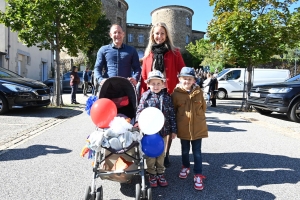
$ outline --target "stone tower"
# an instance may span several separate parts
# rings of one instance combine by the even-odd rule
[[[184,51],[183,47],[184,47],[193,40],[194,40],[193,36],[192,25],[192,17],[194,13],[193,10],[187,7],[176,5],[171,5],[167,6],[159,7],[151,12],[152,20],[152,24],[156,24],[158,22],[164,22],[167,26],[173,39],[174,45],[181,48],[181,51]]]
[[[103,7],[103,11],[106,15],[107,19],[109,19],[112,25],[113,24],[120,24],[126,34],[127,22],[127,11],[129,7],[126,1],[124,0],[101,0],[101,2]],[[124,41],[126,44],[126,38],[125,36]]]

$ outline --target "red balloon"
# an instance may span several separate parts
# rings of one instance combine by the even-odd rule
[[[105,98],[101,98],[94,102],[92,106],[90,111],[90,115],[94,124],[98,127],[101,128],[107,128],[109,127],[109,123],[117,116],[117,108],[114,102],[109,99]]]

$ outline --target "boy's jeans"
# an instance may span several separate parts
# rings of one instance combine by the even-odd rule
[[[192,140],[193,141],[187,140],[183,140],[181,139],[182,161],[182,163],[185,168],[189,168],[190,167],[189,154],[190,148],[190,144],[192,144],[192,150],[194,158],[194,166],[193,170],[194,174],[202,174],[202,160],[201,149],[201,145],[202,139]]]

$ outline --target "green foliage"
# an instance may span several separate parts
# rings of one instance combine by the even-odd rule
[[[293,46],[299,39],[299,12],[289,12],[289,6],[299,0],[293,0],[281,2],[274,0],[264,1],[266,0],[255,0],[251,1],[239,0],[210,0],[210,5],[215,5],[214,14],[214,18],[210,23],[208,29],[208,36],[210,40],[216,43],[216,46],[225,45],[228,49],[228,55],[237,61],[240,65],[251,66],[269,61],[272,56],[276,54],[281,54],[285,50],[286,46]]]
[[[96,0],[83,1],[81,0],[52,0],[54,1],[44,0],[35,1],[29,0],[7,0],[8,5],[4,14],[2,11],[0,14],[0,22],[10,27],[13,31],[17,31],[20,39],[28,46],[38,45],[40,48],[51,49],[55,50],[59,52],[62,48],[71,55],[76,55],[79,49],[83,48],[87,42],[89,31],[95,27],[97,21],[101,14],[101,3]]]
[[[96,60],[97,52],[101,46],[105,45],[109,43],[111,39],[109,36],[109,29],[111,24],[104,14],[102,15],[101,15],[96,24],[96,27],[92,30],[90,30],[88,38],[88,44],[82,50],[85,55],[87,59],[87,63],[91,64],[90,68],[93,69],[94,64]]]

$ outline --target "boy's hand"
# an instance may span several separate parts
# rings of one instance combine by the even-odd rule
[[[175,139],[177,135],[178,134],[172,133],[172,139]]]
[[[137,123],[135,123],[133,127],[138,127],[139,129],[139,124]]]

